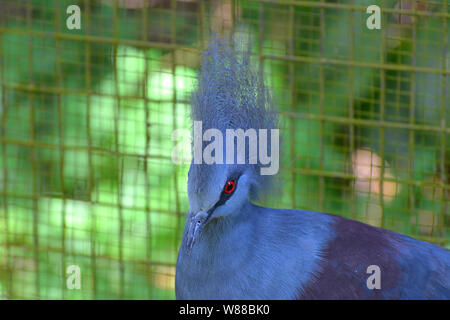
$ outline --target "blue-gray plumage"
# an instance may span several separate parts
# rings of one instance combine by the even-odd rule
[[[176,298],[181,299],[450,299],[450,252],[438,246],[402,235],[337,216],[300,210],[288,210],[265,208],[253,204],[254,200],[269,190],[270,177],[260,175],[260,164],[252,165],[247,163],[243,165],[219,164],[191,164],[188,177],[189,212],[178,257],[176,273]],[[277,117],[261,77],[250,68],[248,53],[242,60],[238,59],[236,52],[215,37],[205,52],[198,84],[192,100],[192,120],[202,121],[204,129],[215,128],[223,132],[227,129],[269,129],[277,127]],[[367,282],[369,275],[366,268],[376,264],[380,269],[381,289],[368,289]],[[228,181],[233,181],[234,187],[227,186]]]

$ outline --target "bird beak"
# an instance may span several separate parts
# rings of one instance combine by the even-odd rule
[[[191,250],[198,235],[200,234],[203,227],[206,221],[207,221],[208,215],[205,211],[200,211],[196,214],[191,216],[190,219],[188,233],[187,232],[186,253],[188,255],[190,255]]]

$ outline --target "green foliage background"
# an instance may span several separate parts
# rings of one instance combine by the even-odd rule
[[[323,1],[330,6],[291,2],[274,4],[267,1],[173,2],[145,8],[125,8],[120,1],[85,1],[1,0],[0,5],[0,114],[1,118],[0,175],[0,298],[87,299],[161,299],[174,298],[173,285],[174,267],[187,205],[186,185],[188,165],[174,165],[171,159],[173,146],[172,131],[178,128],[189,129],[189,98],[195,84],[200,52],[211,29],[230,5],[232,32],[237,40],[251,41],[256,67],[261,64],[281,115],[280,123],[284,147],[281,198],[264,200],[262,204],[330,212],[370,223],[449,247],[449,129],[446,121],[450,114],[448,95],[450,57],[448,47],[450,38],[448,6],[446,1],[428,2],[427,10],[441,15],[419,15],[413,23],[402,25],[395,21],[395,11],[383,13],[382,30],[367,30],[365,7],[374,4],[393,9],[398,1]],[[381,188],[396,185],[394,194],[359,187],[353,159],[358,150],[369,150],[380,158]],[[82,13],[82,30],[68,30],[65,23],[67,6],[78,3]],[[70,265],[79,265],[82,271],[82,290],[67,290],[65,269]]]

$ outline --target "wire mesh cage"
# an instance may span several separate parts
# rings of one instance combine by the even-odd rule
[[[450,105],[448,98],[450,67],[449,1],[405,0],[261,1],[139,0],[0,0],[0,297],[4,299],[174,299],[175,262],[188,206],[186,188],[190,156],[189,141],[177,148],[176,131],[190,129],[190,95],[194,87],[202,49],[206,46],[212,30],[249,44],[255,66],[261,67],[280,114],[280,129],[284,148],[281,167],[282,195],[279,199],[266,199],[264,204],[287,208],[298,208],[337,214],[405,234],[450,248],[449,226],[450,172]],[[368,21],[373,14],[366,9],[373,4],[381,8],[379,28],[370,28]],[[78,270],[80,286],[72,286],[72,270]]]

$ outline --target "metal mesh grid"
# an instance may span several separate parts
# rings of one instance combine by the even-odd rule
[[[449,247],[449,125],[450,106],[447,97],[450,70],[448,1],[405,0],[365,1],[274,1],[118,0],[76,1],[0,0],[0,113],[1,117],[0,192],[0,298],[160,299],[173,297],[175,262],[187,207],[186,180],[188,165],[175,165],[170,157],[175,142],[171,139],[174,129],[189,128],[189,100],[199,62],[199,55],[212,29],[252,42],[255,64],[261,64],[280,111],[284,149],[282,171],[283,187],[282,198],[264,203],[268,205],[331,212]],[[382,7],[381,30],[368,30],[366,8],[373,3]],[[79,4],[82,19],[81,30],[67,30],[67,6]],[[75,264],[81,269],[81,290],[68,290],[66,269]]]

